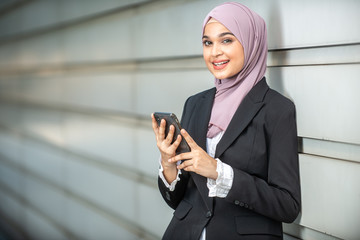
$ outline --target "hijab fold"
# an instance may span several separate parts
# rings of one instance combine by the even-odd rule
[[[218,21],[234,34],[237,39],[242,45],[244,49],[244,65],[241,71],[235,76],[225,79],[215,79],[216,92],[209,123],[207,137],[211,138],[215,136],[219,133],[226,130],[239,105],[250,90],[262,79],[265,74],[266,69],[267,51],[267,33],[265,21],[256,13],[240,3],[228,2],[215,7],[206,17],[203,24],[203,34],[208,21],[212,18]]]

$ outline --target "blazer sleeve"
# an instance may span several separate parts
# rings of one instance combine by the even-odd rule
[[[268,163],[267,174],[267,178],[256,176],[239,169],[234,168],[234,174],[233,185],[225,199],[241,207],[245,207],[258,213],[282,222],[293,222],[296,218],[300,210],[301,203],[298,156],[297,149],[297,135],[295,115],[295,107],[292,103],[279,117],[272,122],[272,132],[268,134],[269,139],[267,145],[267,159]]]
[[[159,176],[158,179],[158,185],[160,192],[162,196],[165,201],[171,208],[176,209],[183,197],[185,193],[189,178],[190,175],[186,171],[182,171],[180,175],[179,176],[180,180],[176,183],[175,189],[171,192],[168,187],[167,188],[163,181]],[[181,124],[183,128],[184,127],[189,118],[188,114],[191,114],[191,107],[189,107],[189,98],[185,103],[181,120]]]

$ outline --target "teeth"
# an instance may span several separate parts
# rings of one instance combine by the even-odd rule
[[[212,63],[216,66],[219,66],[228,62],[230,61],[222,61],[224,62]]]

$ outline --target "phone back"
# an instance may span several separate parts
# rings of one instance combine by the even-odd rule
[[[168,135],[170,126],[173,125],[175,128],[174,137],[172,141],[172,144],[176,139],[178,135],[180,135],[181,126],[179,121],[178,120],[178,119],[174,113],[156,112],[155,111],[154,116],[158,124],[159,125],[160,125],[161,119],[165,119],[166,123],[165,133],[165,137]],[[176,154],[178,154],[191,151],[190,150],[190,148],[184,138],[182,138],[181,142],[176,151]]]

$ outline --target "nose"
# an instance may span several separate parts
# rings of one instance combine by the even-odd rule
[[[220,45],[216,43],[214,44],[213,45],[211,53],[213,57],[215,57],[219,56],[223,53]]]

